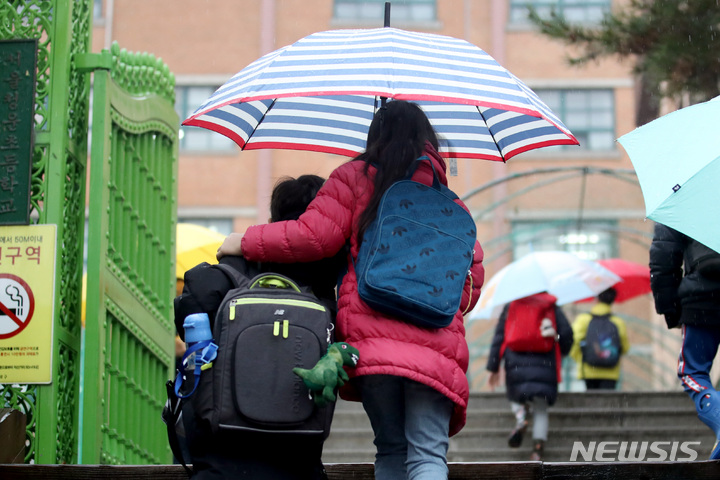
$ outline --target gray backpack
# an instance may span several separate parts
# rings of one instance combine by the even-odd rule
[[[197,417],[208,421],[212,431],[241,431],[306,435],[324,438],[328,436],[335,403],[322,408],[316,406],[301,378],[293,373],[293,367],[311,369],[326,352],[333,339],[333,326],[330,310],[306,287],[301,287],[289,278],[273,273],[262,273],[238,288],[229,291],[220,306],[213,327],[213,339],[218,346],[217,357],[210,368],[202,372],[197,392],[190,398]]]

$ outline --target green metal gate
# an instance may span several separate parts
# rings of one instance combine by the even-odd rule
[[[0,39],[38,38],[35,110],[35,135],[31,181],[31,222],[38,224],[55,224],[57,228],[52,371],[52,383],[48,385],[0,385],[0,398],[5,406],[19,409],[28,415],[26,462],[45,463],[73,463],[77,461],[78,418],[81,327],[81,297],[86,180],[86,158],[90,78],[77,70],[72,61],[73,56],[90,49],[91,0],[0,0]]]
[[[101,54],[90,54],[92,0],[1,0],[0,5],[0,40],[38,38],[34,142],[31,187],[31,223],[57,225],[57,237],[53,334],[52,384],[46,385],[0,384],[0,407],[15,407],[28,415],[26,463],[168,463],[171,457],[160,419],[165,384],[174,362],[172,312],[174,284],[178,118],[174,111],[174,78],[165,65],[150,55],[121,52],[117,46]],[[81,351],[81,308],[87,173],[90,172],[87,322],[85,348]],[[94,75],[92,160],[87,160],[91,71]],[[85,356],[83,408],[80,393],[81,358]]]
[[[175,293],[175,239],[178,117],[174,110],[174,78],[162,62],[147,54],[129,54],[114,44],[111,51],[79,59],[83,68],[94,69],[90,178],[86,326],[81,463],[137,464],[169,463],[171,459],[166,433],[159,419],[165,398],[164,382],[170,377],[174,361],[174,325],[172,321],[172,299]]]

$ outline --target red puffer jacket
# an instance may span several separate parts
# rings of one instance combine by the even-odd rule
[[[339,294],[336,333],[337,340],[348,342],[360,351],[360,361],[356,368],[348,372],[351,377],[374,374],[387,374],[405,377],[433,387],[456,403],[450,427],[450,435],[457,434],[465,424],[469,387],[466,375],[469,359],[462,312],[469,312],[477,301],[484,278],[483,253],[480,244],[476,243],[473,263],[471,269],[472,282],[466,282],[461,307],[448,327],[436,330],[422,328],[383,315],[371,309],[359,297],[353,263],[349,262],[349,270],[342,283]],[[358,218],[368,203],[373,187],[372,180],[363,174],[364,161],[351,161],[337,168],[330,176],[304,214],[296,221],[280,222],[250,227],[242,238],[242,254],[250,260],[277,262],[306,262],[334,255],[350,239],[350,251],[354,261],[359,251],[355,230]],[[432,183],[432,170],[424,161],[413,176],[413,180],[429,185]],[[434,150],[425,153],[432,158],[441,182],[446,185],[445,163]],[[349,381],[339,393],[346,400],[359,400],[358,393]],[[372,166],[368,174],[375,175]]]

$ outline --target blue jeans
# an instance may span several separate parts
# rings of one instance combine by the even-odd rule
[[[425,479],[430,480],[446,479],[448,475],[446,456],[449,444],[449,425],[454,406],[451,400],[432,388],[417,382],[401,377],[389,375],[370,375],[355,378],[361,393],[363,406],[370,420],[375,436],[374,443],[377,449],[375,464],[375,480]]]
[[[695,402],[696,406],[703,394],[715,391],[710,376],[710,371],[720,343],[720,329],[716,327],[703,327],[691,325],[682,325],[683,341],[678,361],[678,375],[685,390]]]

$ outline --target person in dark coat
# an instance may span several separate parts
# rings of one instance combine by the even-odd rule
[[[193,479],[204,480],[229,479],[322,480],[327,478],[321,459],[323,444],[322,440],[295,437],[276,434],[221,432],[213,434],[208,425],[195,415],[190,401],[183,408],[183,420],[189,454],[193,465]],[[337,255],[314,262],[300,263],[262,263],[249,261],[241,256],[223,256],[218,263],[230,266],[248,279],[265,272],[279,273],[304,286],[310,286],[317,297],[329,308],[334,320],[337,309],[335,289],[339,275],[347,262],[345,250],[341,250]],[[185,273],[183,292],[174,300],[175,322],[179,336],[184,340],[183,321],[188,314],[203,312],[208,313],[212,328],[218,309],[227,292],[235,286],[226,273],[203,262]],[[271,199],[271,222],[295,219],[303,213],[324,182],[324,178],[314,175],[303,175],[297,178],[285,177],[275,185]]]
[[[301,284],[310,286],[316,296],[327,303],[334,315],[337,309],[335,288],[338,280],[338,276],[345,266],[347,253],[344,248],[337,255],[313,262],[295,263],[250,262],[241,256],[233,255],[224,256],[218,262],[232,267],[246,277],[251,278],[263,272],[272,272],[281,274]],[[184,340],[183,321],[187,315],[200,312],[208,312],[211,322],[211,326],[218,308],[225,295],[233,286],[232,282],[226,274],[206,263],[202,263],[187,271],[184,276],[184,286],[182,292],[174,301],[176,329],[181,339]],[[297,178],[283,177],[274,185],[270,205],[270,223],[296,219],[304,212],[307,206],[315,197],[325,180],[317,175],[302,175]]]
[[[670,227],[656,223],[649,255],[651,286],[657,313],[664,316],[668,328],[682,328],[683,341],[679,357],[677,374],[685,390],[694,402],[700,419],[714,431],[717,440],[710,455],[710,459],[720,459],[720,394],[716,390],[710,377],[710,371],[720,343],[720,254]]]
[[[555,324],[552,330],[545,328],[541,335],[555,337],[555,344],[548,353],[536,353],[513,350],[505,346],[506,323],[515,320],[508,315],[513,302],[505,306],[500,316],[491,345],[486,368],[490,373],[488,384],[494,390],[500,383],[499,372],[501,361],[504,361],[506,393],[516,419],[516,424],[508,439],[508,445],[514,449],[520,446],[528,424],[527,415],[531,410],[533,421],[533,449],[531,460],[541,461],[549,429],[548,407],[553,405],[557,399],[558,385],[560,378],[561,358],[568,354],[573,344],[573,331],[564,313],[555,303],[555,298],[545,293],[533,295],[554,304]]]

